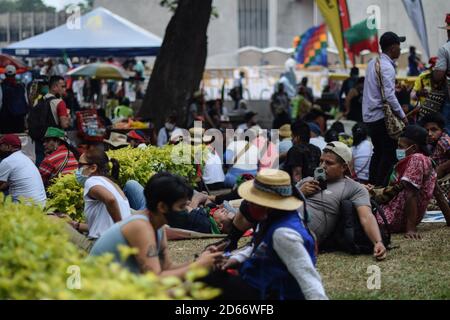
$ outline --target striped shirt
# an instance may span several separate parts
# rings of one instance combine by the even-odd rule
[[[59,171],[62,174],[69,174],[78,169],[78,163],[73,153],[69,151],[65,145],[61,145],[51,154],[46,156],[40,165],[39,170],[40,173],[45,186],[49,185],[51,180],[56,177]],[[63,164],[68,153],[69,153],[69,157],[67,163],[61,171],[60,169]]]

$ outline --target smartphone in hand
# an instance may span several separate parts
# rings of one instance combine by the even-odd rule
[[[323,190],[327,189],[327,184],[325,168],[319,167],[314,170],[314,179],[319,182],[319,187],[320,185],[321,190]]]

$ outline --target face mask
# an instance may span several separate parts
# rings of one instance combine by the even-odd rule
[[[398,149],[396,150],[396,154],[397,158],[399,161],[404,159],[405,157],[406,159],[406,155],[407,149],[408,151],[411,147],[411,146],[406,149]]]
[[[166,123],[165,126],[166,129],[170,131],[172,131],[174,128],[174,124],[170,123]]]
[[[82,174],[82,168],[78,168],[75,173],[76,179],[78,183],[84,187],[86,181],[89,177]]]

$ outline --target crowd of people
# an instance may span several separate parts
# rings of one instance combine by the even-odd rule
[[[446,131],[450,119],[442,116],[450,107],[449,97],[436,109],[436,101],[431,98],[434,92],[447,92],[446,75],[450,76],[450,42],[443,46],[414,87],[409,89],[407,102],[402,103],[395,77],[395,60],[400,56],[400,45],[406,39],[388,31],[379,38],[382,54],[368,63],[365,77],[359,77],[359,70],[354,67],[336,96],[340,102],[343,118],[355,121],[351,135],[345,133],[344,125],[338,121],[327,129],[328,115],[316,105],[306,77],[297,86],[297,95],[287,94],[281,80],[268,106],[274,117],[272,129],[278,129],[280,140],[275,139],[259,126],[257,113],[247,110],[243,122],[236,127],[235,135],[219,141],[209,130],[193,126],[200,119],[204,128],[215,128],[222,132],[233,127],[219,101],[211,106],[208,118],[198,118],[199,108],[206,105],[201,91],[194,94],[189,106],[186,124],[172,114],[158,132],[155,144],[159,147],[169,144],[204,145],[207,153],[206,161],[200,168],[198,185],[194,188],[182,178],[169,172],[157,172],[144,186],[135,181],[128,181],[123,189],[117,184],[120,168],[118,161],[109,158],[105,151],[127,147],[146,148],[150,141],[140,129],[124,134],[114,132],[101,143],[76,148],[64,132],[71,126],[70,109],[63,98],[67,84],[63,77],[54,74],[48,81],[48,92],[31,100],[24,87],[16,83],[14,67],[8,67],[2,87],[0,154],[0,190],[15,200],[45,207],[48,188],[59,175],[74,174],[83,191],[85,223],[73,221],[62,213],[55,214],[68,220],[67,230],[73,243],[93,256],[112,253],[116,262],[135,273],[153,272],[157,275],[183,277],[192,265],[206,267],[212,271],[201,281],[222,289],[222,299],[328,299],[320,275],[316,269],[317,255],[322,251],[339,250],[355,253],[348,248],[360,248],[359,253],[371,253],[377,261],[389,257],[390,233],[403,233],[406,238],[419,239],[418,226],[433,200],[450,226],[448,191],[443,186],[450,178],[450,138]],[[191,262],[176,266],[170,259],[168,240],[180,238],[179,229],[225,235],[223,239],[210,245]],[[390,135],[383,106],[386,102],[406,128],[397,136]],[[21,151],[22,143],[17,133],[25,132],[27,124],[36,146],[36,158],[34,162]],[[30,120],[30,107],[47,106],[40,127]],[[127,245],[138,250],[125,261],[120,259],[119,245]],[[235,109],[241,108],[243,73],[235,89]],[[249,244],[239,249],[239,240],[244,236],[251,236]],[[347,239],[349,227],[359,236]],[[450,40],[450,13],[446,21]],[[120,108],[119,114],[128,112],[126,108]],[[190,129],[188,138],[182,128]],[[349,218],[357,223],[349,226]]]

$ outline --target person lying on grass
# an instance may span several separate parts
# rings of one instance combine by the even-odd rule
[[[252,240],[252,245],[230,257],[228,261],[222,265],[222,271],[214,271],[204,278],[199,280],[209,285],[222,289],[222,299],[228,299],[295,300],[299,299],[316,300],[328,299],[325,293],[320,276],[315,267],[316,260],[314,239],[302,220],[297,210],[303,206],[299,192],[292,184],[289,175],[284,171],[273,169],[262,169],[253,181],[247,181],[240,186],[238,191],[240,196],[244,199],[240,208],[245,208],[254,218],[257,222],[257,228]],[[238,274],[226,272],[238,268]]]
[[[340,206],[343,200],[350,200],[356,208],[359,219],[364,230],[373,245],[373,256],[380,261],[386,258],[386,251],[377,222],[371,211],[370,195],[364,186],[346,176],[349,171],[349,165],[352,159],[352,152],[346,145],[340,142],[332,142],[327,145],[320,160],[322,167],[326,172],[327,187],[322,191],[319,182],[310,177],[301,180],[297,185],[302,194],[306,197],[307,210],[309,217],[308,226],[317,240],[319,249],[333,234],[341,217]],[[225,251],[232,251],[236,249],[238,241],[244,232],[256,224],[255,217],[242,206],[233,221],[232,230],[227,238],[214,245],[220,245],[225,242],[228,244]],[[301,164],[292,162],[290,172],[297,182],[300,178],[299,174],[304,170]],[[301,149],[297,153],[301,154]]]
[[[166,172],[162,172],[153,176],[148,182],[144,191],[147,205],[147,209],[126,219],[114,225],[97,240],[89,255],[97,256],[112,252],[115,261],[135,273],[142,273],[151,272],[163,276],[176,276],[183,277],[193,264],[189,263],[181,265],[174,265],[169,256],[166,231],[164,227],[167,223],[166,216],[171,213],[177,213],[185,210],[189,200],[192,196],[192,190],[183,179]],[[201,254],[194,264],[201,267],[210,268],[222,259],[222,252],[217,252],[217,248],[211,248]],[[129,256],[125,262],[120,258],[119,245],[125,245],[138,250],[137,254]]]

